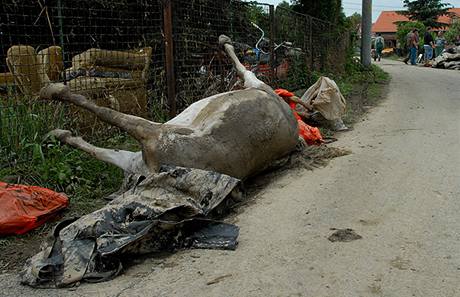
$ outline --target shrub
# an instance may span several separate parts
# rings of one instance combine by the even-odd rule
[[[445,39],[450,43],[454,43],[458,41],[460,34],[460,22],[454,22],[456,23],[452,24],[448,31],[445,34]]]
[[[422,22],[402,22],[398,24],[397,35],[397,39],[403,47],[404,46],[405,46],[407,42],[406,36],[412,29],[417,28],[419,31],[420,40],[419,41],[419,46],[423,48],[423,36],[425,33],[426,29]]]

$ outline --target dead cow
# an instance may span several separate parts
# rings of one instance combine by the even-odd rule
[[[272,162],[291,152],[298,142],[298,133],[297,122],[288,105],[281,100],[268,85],[257,79],[253,73],[245,69],[236,56],[230,38],[223,35],[218,40],[232,61],[239,77],[243,80],[245,89],[220,94],[197,101],[173,119],[163,124],[149,121],[140,117],[124,114],[108,108],[98,106],[81,95],[71,93],[68,87],[62,84],[52,84],[42,89],[40,96],[45,99],[53,99],[72,103],[95,114],[101,120],[120,128],[139,141],[142,147],[142,152],[134,152],[106,149],[93,146],[79,137],[73,137],[69,131],[55,130],[51,132],[63,142],[85,151],[96,158],[122,168],[128,174],[148,175],[158,171],[161,165],[172,165],[209,170],[229,175],[240,179],[244,179],[264,169]]]

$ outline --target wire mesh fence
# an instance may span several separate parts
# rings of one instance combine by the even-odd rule
[[[218,1],[204,0],[25,0],[3,0],[0,15],[0,145],[1,166],[33,156],[33,144],[39,143],[45,134],[54,128],[67,128],[91,138],[103,139],[111,137],[117,130],[100,122],[89,113],[79,112],[76,107],[58,103],[41,101],[38,97],[41,88],[52,82],[64,82],[73,93],[82,95],[99,105],[159,121],[164,121],[197,100],[222,92],[239,88],[238,80],[229,60],[218,45],[218,35],[225,34],[232,37],[239,59],[261,79],[274,87],[284,87],[293,90],[307,88],[309,73],[323,69],[341,70],[346,52],[347,38],[338,34],[330,23],[278,6],[229,0]]]

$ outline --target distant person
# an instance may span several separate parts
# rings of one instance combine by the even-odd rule
[[[411,65],[416,65],[417,63],[418,46],[419,42],[419,36],[418,29],[414,28],[412,32],[410,42],[410,59]]]
[[[426,31],[424,35],[424,60],[425,66],[430,66],[429,63],[429,61],[433,58],[433,54],[434,42],[433,37],[430,31],[431,29],[431,27],[427,27]]]
[[[403,55],[402,50],[401,44],[399,40],[396,41],[396,46],[395,51],[396,55],[400,57]]]
[[[437,37],[435,41],[436,48],[435,49],[435,56],[437,57],[441,55],[445,48],[446,42],[446,41],[444,37],[444,33],[443,31],[439,31]]]
[[[381,33],[377,34],[377,39],[376,37],[374,41],[375,45],[375,52],[374,61],[379,60],[379,63],[382,57],[382,52],[385,45],[385,38],[384,40]]]
[[[407,54],[406,58],[402,61],[406,64],[407,64],[411,57],[411,46],[414,33],[412,29],[406,36],[405,51]]]

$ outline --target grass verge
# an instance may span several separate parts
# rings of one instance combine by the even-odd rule
[[[66,193],[70,201],[69,208],[54,219],[78,217],[100,208],[106,204],[103,197],[118,190],[123,177],[122,171],[115,167],[97,160],[85,153],[62,144],[52,137],[45,136],[50,130],[60,127],[66,127],[69,120],[62,106],[46,102],[34,101],[27,101],[23,98],[15,98],[9,95],[0,98],[0,180],[4,182],[39,186]],[[49,232],[55,222],[50,222],[24,235],[0,238],[0,271],[17,270],[28,257],[36,253],[42,240]],[[135,147],[136,143],[126,135],[110,130],[111,137],[96,141],[95,144],[111,148],[130,149]]]

